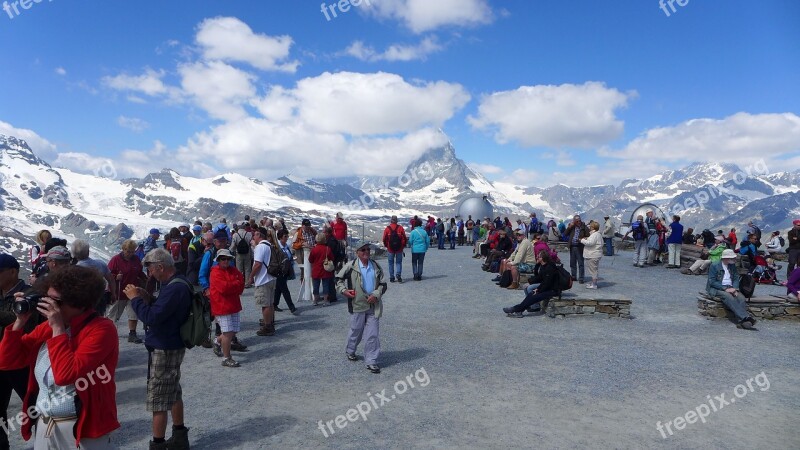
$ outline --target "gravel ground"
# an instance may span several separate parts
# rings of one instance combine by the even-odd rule
[[[424,281],[389,285],[381,327],[381,375],[369,374],[362,362],[347,362],[344,352],[348,316],[344,302],[325,308],[299,303],[301,314],[277,313],[277,336],[256,337],[258,314],[249,289],[244,297],[242,342],[250,346],[248,353],[234,354],[243,366],[237,369],[220,367],[221,360],[205,349],[187,350],[182,382],[191,442],[195,449],[314,448],[531,448],[800,448],[800,365],[798,358],[800,323],[760,321],[756,331],[743,331],[727,320],[707,320],[697,313],[695,294],[705,287],[705,277],[681,275],[676,269],[632,267],[630,252],[602,259],[599,295],[632,297],[634,320],[591,318],[550,319],[543,316],[508,319],[500,309],[521,301],[522,292],[497,288],[464,246],[453,251],[431,249],[426,257]],[[122,425],[115,438],[122,449],[144,449],[150,437],[150,418],[144,407],[146,352],[142,346],[126,343],[124,324],[120,323],[121,351],[117,380],[119,419]],[[724,392],[727,402],[734,398],[734,390],[751,378],[754,390],[705,418],[663,437],[655,426],[702,407]],[[318,423],[332,421],[359,405],[371,411],[339,428],[334,421],[324,435]],[[783,293],[780,287],[758,286],[757,293]],[[409,252],[403,273],[411,280]],[[11,448],[24,448],[17,434]],[[15,396],[9,411],[20,410]],[[289,285],[296,295],[298,282]]]

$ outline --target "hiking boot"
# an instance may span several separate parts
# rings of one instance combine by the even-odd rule
[[[689,275],[694,274],[690,269],[686,268],[685,269],[681,269],[681,271],[680,272],[685,275]]]
[[[403,281],[401,276],[399,274],[396,278],[396,279],[398,283],[402,283]]]
[[[512,284],[507,287],[507,289],[511,290],[515,290],[519,288],[519,283],[517,282],[513,282]]]
[[[284,310],[278,307],[279,306],[274,306],[274,311],[279,312],[283,312]]]
[[[275,334],[275,330],[274,325],[270,324],[272,325],[264,325],[255,333],[259,336],[272,336]]]
[[[241,344],[235,337],[233,341],[231,344],[231,350],[233,351],[242,352],[246,352],[247,350],[247,346],[243,344]]]
[[[367,370],[374,374],[378,374],[380,373],[380,369],[379,366],[375,365],[376,364],[366,365]]]
[[[218,357],[223,357],[221,346],[218,342],[214,342],[213,345],[213,353]]]
[[[231,358],[227,358],[223,360],[221,365],[224,367],[229,367],[233,368],[240,367],[240,364]]]
[[[173,427],[172,435],[166,442],[166,448],[170,450],[189,450],[190,446],[188,438],[188,434],[189,428],[185,427],[181,429],[177,429]]]
[[[358,358],[355,353],[347,353],[347,359],[350,361],[357,361],[358,359]]]
[[[749,330],[755,330],[754,326],[756,322],[756,320],[751,316],[749,316],[741,321],[739,325],[740,325],[742,329]]]
[[[135,332],[131,332],[133,333],[129,333],[128,340],[129,343],[140,344],[144,343],[143,342],[137,335]]]
[[[507,314],[507,317],[512,318],[523,318],[524,316],[525,315],[521,312],[512,312]]]
[[[395,282],[395,278],[394,277],[390,277],[390,280],[389,281],[393,283]]]
[[[168,450],[167,444],[166,442],[156,443],[150,440],[149,445],[149,450]]]
[[[290,312],[293,315],[298,315],[299,313],[297,309],[298,308],[293,308],[295,309],[291,309]]]

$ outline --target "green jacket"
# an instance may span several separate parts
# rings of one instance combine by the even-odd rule
[[[727,248],[725,245],[719,245],[714,248],[713,248],[708,251],[709,259],[712,263],[714,263],[720,261],[722,252]]]
[[[353,289],[357,292],[354,299],[348,299],[348,308],[350,313],[356,313],[368,311],[371,305],[367,300],[370,295],[375,296],[378,300],[374,305],[374,314],[376,318],[380,318],[382,314],[382,296],[385,292],[387,288],[387,284],[383,280],[383,270],[379,264],[374,260],[370,258],[370,263],[374,265],[375,276],[374,291],[368,293],[364,291],[361,272],[357,265],[359,260],[357,258],[346,263],[336,275],[337,292],[342,293],[347,290]]]

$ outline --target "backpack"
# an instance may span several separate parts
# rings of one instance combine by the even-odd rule
[[[444,232],[445,229],[444,224],[445,223],[441,222],[437,225],[437,230],[440,232]]]
[[[272,249],[270,245],[271,249],[269,261],[267,265],[267,273],[272,276],[285,278],[288,277],[292,269],[291,262],[284,251],[280,248]],[[266,241],[261,241],[268,245],[269,245]]]
[[[172,238],[169,241],[169,251],[175,263],[180,263],[184,261],[182,254],[182,244],[180,239]]]
[[[703,237],[704,244],[713,243],[715,242],[715,237],[713,233],[709,230],[705,228],[702,232],[701,236]]]
[[[392,252],[396,253],[402,250],[403,245],[402,244],[402,240],[399,235],[398,230],[397,224],[394,228],[388,227],[390,229],[390,233],[388,241],[389,248]]]
[[[634,240],[646,240],[648,235],[648,230],[646,226],[642,223],[637,221],[632,224],[632,233]]]
[[[750,299],[753,295],[756,283],[754,277],[748,273],[740,276],[739,291],[746,297],[744,298]]]
[[[238,233],[237,234],[240,238],[236,246],[236,250],[237,254],[249,254],[250,250],[249,239],[247,239],[247,232],[245,232],[244,236]]]
[[[505,270],[502,275],[500,279],[499,286],[502,288],[506,288],[512,284],[512,280],[511,271],[509,270]]]
[[[557,265],[557,274],[558,278],[556,287],[559,294],[559,300],[561,297],[561,292],[572,289],[573,282],[571,274],[566,270],[563,265]]]
[[[181,278],[174,278],[169,284],[177,282],[183,284],[190,290],[191,296],[191,301],[188,318],[180,328],[180,336],[186,348],[189,349],[202,344],[209,336],[212,323],[210,302],[202,293],[197,291],[185,280]]]
[[[781,247],[784,247],[785,245],[785,241],[783,237],[781,236],[779,236],[779,242]]]
[[[135,251],[135,255],[139,258],[140,262],[144,257],[145,256],[144,251],[144,244],[143,242],[139,242]]]

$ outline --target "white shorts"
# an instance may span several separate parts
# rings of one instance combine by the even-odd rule
[[[220,328],[223,333],[228,332],[240,332],[240,313],[236,313],[227,315],[219,316],[215,316]]]

